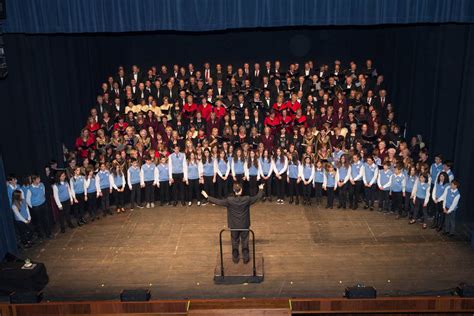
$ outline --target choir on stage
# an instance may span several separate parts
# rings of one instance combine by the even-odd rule
[[[362,67],[352,61],[345,70],[337,59],[333,65],[325,64],[318,66],[309,60],[303,64],[291,63],[285,71],[279,61],[251,65],[244,63],[242,67],[205,64],[200,70],[193,66],[151,67],[144,73],[135,65],[128,74],[123,66],[102,84],[86,123],[74,145],[65,155],[64,168],[59,168],[53,160],[47,168],[46,177],[31,175],[19,183],[14,175],[7,177],[8,192],[17,230],[23,247],[30,247],[34,239],[52,238],[54,222],[58,224],[61,233],[107,216],[147,208],[157,212],[164,206],[201,206],[209,203],[200,193],[202,189],[212,196],[222,198],[230,194],[233,182],[241,182],[245,194],[256,196],[259,184],[265,183],[262,203],[301,205],[315,209],[366,210],[392,214],[398,219],[407,218],[407,223],[435,229],[451,237],[455,232],[455,217],[460,198],[459,185],[452,171],[452,162],[437,155],[430,161],[429,151],[419,136],[407,139],[397,122],[395,108],[386,89],[383,76],[368,59]],[[289,207],[280,210],[291,212]]]

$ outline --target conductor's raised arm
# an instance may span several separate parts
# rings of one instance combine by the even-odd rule
[[[250,197],[250,204],[253,204],[262,198],[263,192],[264,184],[262,184],[259,186],[259,190],[257,194],[258,195],[256,195],[252,197]]]
[[[200,192],[204,197],[208,199],[208,201],[217,205],[226,206],[228,205],[227,200],[228,199],[219,199],[209,196],[204,190]]]

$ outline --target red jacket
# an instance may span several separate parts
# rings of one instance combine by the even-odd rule
[[[225,108],[221,106],[220,108],[216,107],[215,106],[213,110],[216,114],[217,119],[220,119],[224,117],[226,113],[226,109]]]
[[[85,127],[89,130],[90,133],[95,133],[99,128],[100,130],[100,124],[98,123],[94,123],[92,124],[93,125],[89,124]]]
[[[297,126],[302,126],[307,127],[307,120],[306,116],[302,115],[299,118],[295,116],[294,119],[294,125]]]
[[[275,116],[274,119],[270,119],[272,118],[269,116],[267,117],[266,117],[264,121],[264,125],[270,127],[271,131],[272,129],[272,134],[276,134],[275,133],[277,129],[280,125],[281,124],[280,119],[279,117]]]
[[[292,101],[287,101],[286,106],[290,112],[289,114],[294,115],[298,109],[302,108],[301,107],[300,103],[297,101],[295,101],[295,103],[290,102]]]
[[[89,137],[85,143],[82,138],[83,137],[79,137],[76,139],[75,146],[77,150],[81,157],[82,158],[87,158],[89,151],[87,150],[91,149],[95,149],[95,140],[94,136],[90,133]]]
[[[273,111],[274,109],[277,113],[277,115],[281,115],[281,112],[285,109],[287,109],[287,104],[285,103],[281,104],[281,106],[278,105],[278,103],[275,103],[273,106]]]
[[[293,120],[291,116],[290,115],[286,115],[286,117],[281,116],[279,117],[280,121],[280,125],[281,123],[282,127],[285,126],[287,133],[291,133],[292,135],[293,125]]]
[[[194,103],[190,104],[186,103],[184,103],[182,111],[183,115],[183,117],[187,119],[195,116],[196,111],[197,113],[198,108],[196,104]]]
[[[122,133],[124,133],[127,127],[128,127],[128,123],[126,122],[124,122],[121,126],[119,123],[115,123],[114,126],[114,130],[117,130],[121,132]]]
[[[199,109],[198,110],[201,114],[203,119],[206,120],[208,119],[210,115],[213,110],[212,105],[208,104],[207,103],[205,107],[203,104],[199,105]]]

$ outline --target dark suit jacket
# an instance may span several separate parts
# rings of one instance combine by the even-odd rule
[[[141,71],[137,73],[137,77],[136,81],[137,85],[141,82],[143,82],[143,75]],[[128,81],[129,82],[133,79],[135,79],[134,75],[132,72],[129,76]]]
[[[261,70],[259,70],[259,72],[258,76],[255,76],[255,70],[253,70],[250,75],[251,83],[254,87],[259,88],[260,88],[262,83],[263,79],[264,72]]]
[[[226,74],[224,72],[220,72],[220,73],[215,72],[213,75],[213,78],[216,83],[218,79],[219,80],[222,80],[225,85],[226,79]]]
[[[104,103],[103,102],[101,107],[97,102],[96,102],[95,108],[96,108],[99,117],[101,120],[104,111],[106,111],[110,113],[111,108],[110,105]]]
[[[164,97],[163,87],[157,88],[155,87],[157,86],[152,86],[151,89],[151,95],[155,98],[153,99],[157,100],[158,104],[160,104],[162,103],[163,95]]]
[[[175,101],[179,97],[178,94],[179,92],[177,87],[175,86],[173,86],[172,91],[172,97],[170,97],[170,89],[166,86],[167,87],[163,87],[162,93],[163,91],[163,96],[167,96],[169,99],[169,100],[171,103]]]
[[[120,88],[120,89],[124,89],[126,85],[130,84],[129,83],[128,77],[123,77],[123,83],[119,76],[116,76],[114,79],[114,81],[118,83]]]
[[[250,226],[250,206],[261,198],[263,194],[263,190],[259,190],[258,194],[252,197],[248,196],[232,196],[225,199],[217,199],[210,196],[207,198],[210,202],[215,204],[227,207],[228,227],[232,229],[248,229]]]
[[[137,100],[143,99],[147,100],[147,99],[150,94],[150,92],[148,90],[144,89],[143,92],[139,89],[137,89],[135,95],[134,93],[134,98]],[[142,95],[143,93],[143,97]]]
[[[120,103],[119,108],[116,107],[115,104],[111,106],[111,107],[109,112],[111,117],[114,118],[117,116],[123,115],[125,111],[125,107],[123,103]]]

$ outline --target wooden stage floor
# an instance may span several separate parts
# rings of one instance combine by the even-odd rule
[[[392,296],[421,294],[453,288],[460,282],[474,283],[474,252],[467,242],[442,236],[430,229],[422,230],[420,225],[407,225],[407,219],[396,220],[394,216],[366,210],[330,210],[318,207],[279,205],[267,203],[256,203],[252,210],[252,227],[256,235],[258,252],[262,252],[265,259],[265,279],[263,283],[243,285],[214,285],[213,276],[218,250],[218,233],[226,224],[226,210],[219,206],[163,207],[138,210],[108,217],[62,234],[27,251],[21,255],[45,263],[50,277],[50,282],[45,291],[45,300],[116,299],[122,289],[151,287],[153,299],[272,297],[341,297],[345,287],[359,283],[376,286],[379,296]],[[225,234],[225,251],[230,252],[229,234]]]

